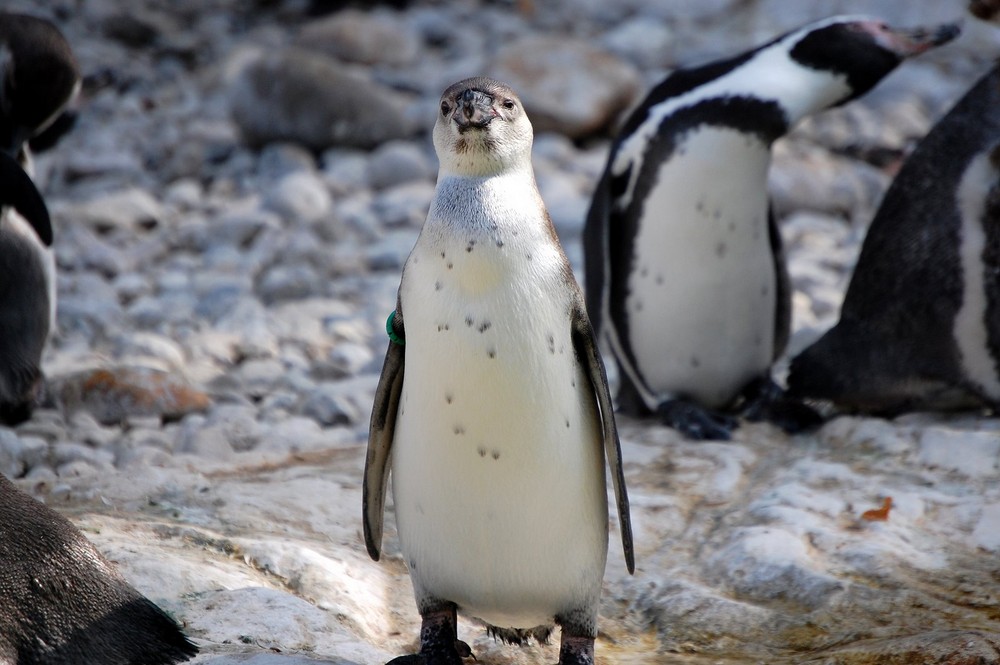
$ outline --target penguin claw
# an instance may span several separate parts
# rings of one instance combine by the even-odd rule
[[[677,430],[688,438],[696,440],[730,440],[733,430],[738,427],[739,421],[735,418],[719,413],[714,412],[689,402],[681,400],[671,400],[661,403],[657,409],[657,415],[664,424]]]
[[[467,643],[461,640],[455,639],[455,649],[459,656],[464,659],[467,658],[471,658],[478,663],[478,660]]]

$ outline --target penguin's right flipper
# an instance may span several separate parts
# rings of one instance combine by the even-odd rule
[[[11,206],[28,221],[46,247],[52,246],[53,234],[49,212],[42,196],[31,179],[18,162],[7,154],[0,150],[0,207]]]
[[[785,352],[791,333],[792,305],[792,295],[793,291],[782,237],[772,205],[768,211],[768,223],[769,241],[775,269],[776,284],[775,303],[774,349],[772,361],[776,360]]]
[[[366,547],[372,559],[379,561],[383,526],[385,500],[390,467],[389,463],[404,372],[405,349],[402,343],[405,339],[401,307],[398,303],[391,322],[392,337],[388,347],[382,371],[376,391],[370,423],[369,439],[363,481],[363,528]]]
[[[673,399],[662,402],[656,409],[656,414],[664,424],[677,430],[688,438],[695,440],[730,440],[732,432],[738,427],[739,423],[738,419],[719,413],[711,411],[691,402],[681,399]]]
[[[583,242],[585,262],[585,289],[586,305],[590,321],[597,337],[601,339],[603,320],[603,310],[605,299],[605,283],[610,279],[610,275],[605,275],[608,263],[608,241],[611,199],[610,186],[610,164],[605,170],[596,186],[587,216],[582,238]]]

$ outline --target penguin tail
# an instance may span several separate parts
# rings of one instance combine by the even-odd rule
[[[107,636],[99,641],[104,645],[113,645],[114,654],[106,654],[107,662],[149,665],[174,665],[191,659],[198,653],[198,647],[186,637],[174,619],[147,598],[139,597],[123,605],[99,620],[102,626],[89,626],[87,630],[96,636],[103,634]],[[98,658],[95,662],[106,662]]]
[[[510,645],[523,646],[528,644],[533,640],[537,643],[543,645],[548,643],[552,630],[552,626],[538,626],[530,629],[510,628],[502,628],[490,625],[487,625],[487,634],[494,639]]]

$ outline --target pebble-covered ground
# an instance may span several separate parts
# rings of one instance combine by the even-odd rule
[[[412,2],[403,11],[379,6],[310,18],[302,1],[9,0],[4,6],[52,18],[68,36],[85,76],[77,126],[58,146],[36,158],[37,179],[56,220],[60,327],[43,361],[50,383],[49,404],[16,430],[0,429],[0,471],[72,519],[139,589],[177,617],[203,649],[197,663],[378,663],[414,648],[419,624],[390,514],[382,563],[369,561],[360,536],[360,479],[370,406],[386,342],[382,324],[394,303],[399,274],[432,197],[437,164],[428,138],[439,94],[450,82],[482,72],[505,78],[519,91],[536,126],[534,161],[540,188],[579,275],[581,226],[616,117],[673,66],[736,52],[810,20],[842,12],[871,12],[903,26],[954,20],[965,15],[963,1],[623,0]],[[894,420],[838,417],[814,434],[788,437],[769,425],[744,425],[732,442],[688,442],[663,426],[621,420],[639,566],[630,578],[612,533],[597,657],[607,663],[1000,663],[1000,424],[986,416],[911,414]],[[1000,31],[967,18],[959,41],[905,64],[864,99],[809,120],[776,146],[772,185],[796,286],[793,353],[833,323],[865,228],[902,155],[1000,55]],[[555,662],[555,646],[505,649],[464,620],[459,629],[483,664]],[[887,520],[861,518],[888,498],[894,503]]]

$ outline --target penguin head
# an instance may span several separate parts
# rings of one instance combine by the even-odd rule
[[[80,77],[78,65],[69,45],[59,30],[49,21],[32,16],[8,12],[0,12],[0,148],[15,156],[27,140],[45,129],[56,120],[80,89]]]
[[[434,145],[443,170],[461,175],[480,176],[494,174],[529,165],[533,133],[532,127],[519,98],[509,86],[486,77],[476,77],[457,82],[444,91],[440,100],[439,112],[433,132]]]
[[[857,97],[868,91],[905,59],[919,54],[950,41],[961,32],[957,23],[939,25],[930,28],[896,29],[877,19],[868,17],[840,16],[804,28],[791,35],[795,40],[789,51],[790,57],[802,66],[844,76],[850,89],[848,96],[836,102],[841,104]]]

